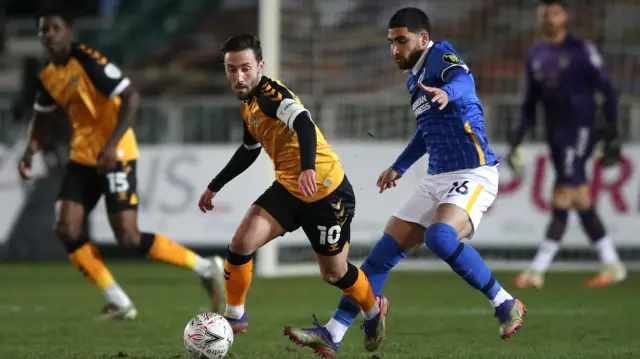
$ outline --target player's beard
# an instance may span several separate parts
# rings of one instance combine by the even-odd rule
[[[251,84],[247,84],[246,87],[242,87],[247,89],[247,91],[242,95],[237,92],[236,93],[237,98],[242,101],[245,101],[251,97],[255,92],[256,92],[262,76],[259,72],[255,79]]]
[[[403,64],[399,64],[400,69],[404,70],[408,70],[413,68],[420,58],[425,50],[427,49],[419,49],[415,50],[411,53]]]

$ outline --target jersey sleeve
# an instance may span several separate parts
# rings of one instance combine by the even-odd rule
[[[33,107],[35,111],[43,113],[49,113],[55,111],[57,108],[57,104],[53,98],[46,89],[38,77],[37,84],[37,90],[35,100]]]
[[[587,72],[593,86],[603,94],[605,99],[604,106],[605,120],[610,123],[616,122],[618,115],[618,97],[616,91],[609,75],[604,65],[604,62],[596,46],[591,41],[586,41],[584,48],[587,61]]]
[[[256,149],[261,147],[261,145],[259,141],[251,134],[245,122],[243,120],[243,143],[244,147],[250,150]]]
[[[298,115],[304,112],[309,113],[309,112],[288,89],[274,81],[268,81],[260,87],[261,94],[258,99],[258,104],[262,112],[267,116],[276,119],[278,119],[287,125],[292,131],[294,130],[293,125]]]
[[[81,44],[75,52],[76,57],[83,67],[87,75],[97,90],[104,95],[110,98],[120,96],[131,84],[130,79],[124,75],[118,66],[113,63],[96,51],[88,48]]]

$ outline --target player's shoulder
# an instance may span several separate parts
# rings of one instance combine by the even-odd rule
[[[595,43],[589,39],[580,37],[573,35],[567,35],[566,44],[571,48],[580,51],[589,55],[596,53],[598,53],[598,49]]]
[[[258,85],[257,102],[260,109],[264,114],[270,117],[276,117],[277,111],[281,103],[287,99],[298,101],[294,93],[287,88],[283,83],[275,79],[263,76],[259,84]]]
[[[435,42],[429,50],[428,56],[426,61],[429,68],[439,71],[443,68],[449,67],[453,65],[464,65],[463,61],[458,53],[448,41],[443,40]]]
[[[82,66],[105,65],[109,62],[107,58],[103,54],[91,47],[83,43],[73,43],[71,51],[71,57],[77,60]]]

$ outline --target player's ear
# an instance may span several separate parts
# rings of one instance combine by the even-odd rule
[[[421,43],[422,47],[426,47],[428,44],[430,40],[430,38],[428,32],[421,32]]]
[[[258,72],[261,73],[264,71],[264,62],[265,61],[261,60],[258,65]]]

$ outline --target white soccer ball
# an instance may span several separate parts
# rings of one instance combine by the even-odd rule
[[[228,321],[222,316],[215,313],[208,312],[199,314],[189,321],[184,330],[184,344],[191,358],[198,359],[221,359],[226,357],[229,353],[233,343],[234,337],[232,328]]]

